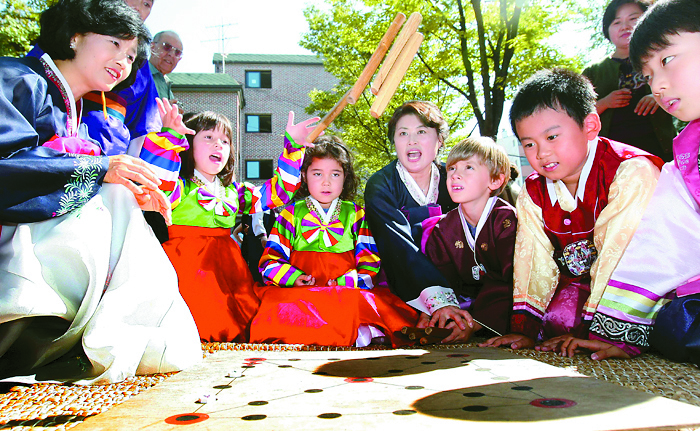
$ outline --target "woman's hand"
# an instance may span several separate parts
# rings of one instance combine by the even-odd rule
[[[627,89],[621,89],[613,91],[606,96],[598,101],[596,105],[598,114],[600,114],[606,110],[628,106],[632,96],[631,90]]]
[[[109,183],[121,184],[125,186],[138,198],[148,190],[153,191],[158,190],[161,181],[151,169],[147,163],[134,157],[125,154],[121,155],[109,156],[109,167],[103,181]],[[142,198],[141,201],[146,201]]]
[[[288,122],[286,127],[286,131],[297,145],[304,145],[307,147],[313,147],[313,144],[306,141],[306,137],[312,132],[315,127],[313,124],[319,121],[321,117],[314,117],[301,122],[295,125],[294,122],[294,111],[289,111]]]
[[[535,341],[527,336],[520,334],[508,334],[501,336],[492,338],[483,343],[479,344],[480,347],[495,347],[504,346],[509,347],[514,350],[522,348],[531,348],[535,346]]]
[[[176,104],[171,104],[167,98],[156,98],[157,103],[163,126],[174,130],[181,135],[190,134],[195,134],[195,131],[186,127],[182,119],[183,117]]]
[[[316,283],[315,278],[311,275],[300,275],[295,281],[293,285],[294,287],[311,286],[315,285]]]
[[[154,191],[146,189],[146,193],[135,196],[140,207],[144,211],[156,211],[160,213],[168,226],[172,225],[172,212],[170,202],[161,190],[156,190]]]
[[[645,96],[640,99],[634,110],[637,115],[643,116],[650,115],[655,113],[659,106],[653,96],[651,94]]]

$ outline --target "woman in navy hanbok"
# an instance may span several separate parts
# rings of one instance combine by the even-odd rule
[[[137,13],[118,0],[62,0],[42,14],[39,42],[46,54],[39,58],[0,58],[0,378],[33,375],[35,379],[67,379],[85,382],[112,382],[137,374],[179,370],[201,360],[201,349],[193,319],[178,292],[175,272],[144,220],[141,210],[157,210],[169,217],[169,205],[157,188],[159,180],[143,162],[125,155],[103,156],[99,147],[88,138],[86,127],[81,122],[82,96],[90,91],[109,91],[145,59],[149,35]]]

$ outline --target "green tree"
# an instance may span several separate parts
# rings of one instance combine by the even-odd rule
[[[431,100],[440,106],[454,130],[461,130],[469,119],[475,119],[482,136],[493,136],[497,134],[505,103],[520,82],[541,68],[559,66],[581,69],[584,59],[582,54],[565,55],[554,43],[553,38],[564,23],[588,17],[591,12],[575,0],[552,2],[548,0],[498,0],[465,2],[461,0],[329,0],[328,10],[311,6],[305,12],[310,27],[300,44],[324,58],[326,69],[340,80],[333,92],[312,92],[312,104],[306,109],[310,113],[328,111],[355,81],[397,12],[410,13],[417,10],[424,16],[419,31],[426,36],[419,52],[383,117],[375,121],[368,113],[372,98],[367,90],[356,105],[347,107],[333,125],[357,151],[358,162],[364,176],[391,160],[394,151],[386,136],[386,124],[394,108],[406,100],[419,99]]]
[[[0,55],[17,57],[22,56],[31,48],[31,42],[39,35],[39,20],[40,12],[45,9],[50,4],[55,3],[55,0],[0,0]]]

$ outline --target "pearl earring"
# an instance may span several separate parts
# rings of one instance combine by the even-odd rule
[[[75,49],[76,47],[76,43],[73,39],[70,43],[69,47],[72,49]]]

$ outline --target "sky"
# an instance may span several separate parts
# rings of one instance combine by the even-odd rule
[[[302,11],[309,5],[323,6],[323,0],[257,0],[251,1],[229,0],[155,0],[151,14],[145,22],[152,34],[165,30],[172,30],[179,34],[183,42],[184,54],[174,72],[214,73],[212,59],[215,52],[222,52],[222,29],[224,38],[225,49],[227,53],[296,54],[314,54],[298,46],[302,34],[309,30]]]

